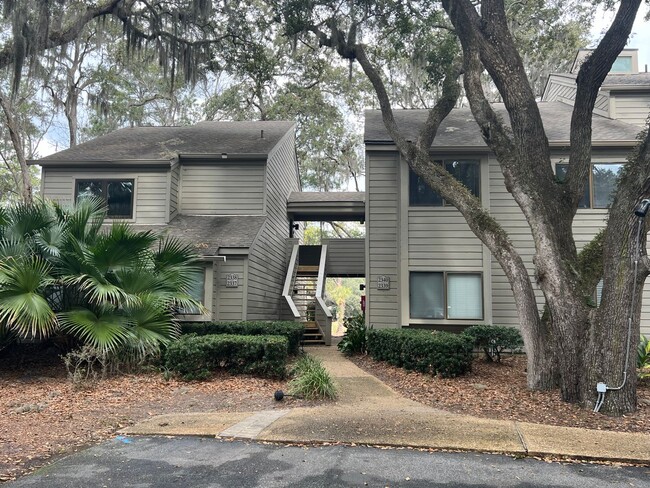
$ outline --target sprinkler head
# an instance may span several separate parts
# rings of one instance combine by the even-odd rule
[[[650,200],[648,199],[643,199],[637,206],[634,211],[635,215],[639,217],[644,218],[648,212],[650,208]]]

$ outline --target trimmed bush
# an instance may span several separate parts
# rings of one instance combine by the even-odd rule
[[[165,354],[165,365],[167,369],[179,373],[183,379],[189,380],[207,378],[213,370],[224,369],[234,374],[251,374],[266,377],[284,377],[286,373],[286,365],[288,353],[288,340],[284,337],[266,335],[250,336],[226,334],[200,336],[193,334],[183,336],[178,340],[169,345]]]
[[[181,330],[182,334],[212,335],[217,334],[246,335],[255,336],[264,335],[283,336],[287,338],[289,355],[298,355],[304,327],[301,323],[289,321],[241,321],[239,322],[187,322],[181,324]]]
[[[288,386],[290,394],[309,400],[322,399],[334,399],[337,395],[336,387],[331,377],[320,360],[309,355],[301,357],[292,370],[295,377],[289,382]]]
[[[501,354],[504,350],[519,351],[523,346],[523,340],[520,333],[517,329],[511,327],[494,325],[475,325],[467,328],[463,333],[472,338],[475,347],[483,349],[487,361],[501,362]]]
[[[434,331],[398,329],[368,330],[368,351],[372,358],[376,360],[386,361],[392,365],[415,371],[448,377],[453,377],[461,375],[471,370],[473,345],[472,339],[465,335]]]
[[[367,344],[365,320],[364,315],[358,314],[344,319],[344,326],[346,330],[343,337],[338,345],[338,349],[344,354],[348,356],[355,354],[365,353]]]

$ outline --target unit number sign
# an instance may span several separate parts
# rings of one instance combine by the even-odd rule
[[[377,290],[389,290],[390,288],[390,277],[388,276],[382,275],[377,277]]]
[[[237,274],[235,273],[229,273],[231,274],[226,274],[226,287],[233,288],[235,288],[239,286],[239,278]]]

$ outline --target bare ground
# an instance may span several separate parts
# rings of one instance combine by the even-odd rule
[[[530,391],[526,385],[526,360],[524,356],[505,357],[502,363],[488,363],[481,359],[475,359],[471,373],[465,376],[451,379],[445,379],[397,368],[383,362],[375,361],[366,356],[356,356],[351,359],[360,367],[383,381],[405,397],[432,407],[457,413],[479,417],[506,420],[512,420],[542,424],[624,432],[638,432],[650,434],[650,381],[641,382],[638,387],[639,408],[635,413],[620,417],[612,417],[582,409],[577,406],[563,402],[560,398],[559,391]]]
[[[151,416],[172,412],[251,411],[305,405],[304,401],[287,397],[280,405],[273,400],[273,393],[278,389],[286,390],[286,382],[242,376],[232,376],[225,373],[217,374],[207,382],[184,382],[173,379],[167,381],[157,372],[124,375],[98,380],[83,388],[75,387],[68,378],[66,370],[58,358],[52,357],[17,365],[12,358],[1,357],[0,362],[0,482],[11,480],[44,464],[50,459],[110,437],[119,429]]]
[[[273,400],[273,392],[278,389],[286,390],[286,382],[220,374],[205,382],[183,382],[173,379],[167,381],[157,372],[124,375],[99,380],[84,388],[75,387],[69,380],[61,361],[55,357],[46,357],[20,364],[13,358],[1,357],[0,362],[0,482],[13,479],[47,463],[51,459],[110,437],[119,429],[152,416],[173,412],[248,411],[313,405],[300,399],[286,398],[280,405]],[[650,380],[638,386],[640,409],[633,414],[617,419],[583,410],[561,401],[557,392],[533,392],[526,389],[524,357],[506,358],[502,365],[476,360],[472,373],[467,376],[453,379],[442,379],[407,371],[364,357],[354,357],[354,362],[408,398],[436,408],[481,417],[620,431],[650,433]]]

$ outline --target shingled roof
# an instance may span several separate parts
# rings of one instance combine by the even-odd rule
[[[250,248],[266,220],[266,216],[196,216],[178,215],[169,224],[162,226],[133,225],[133,229],[139,231],[150,230],[162,235],[177,238],[193,246],[201,256],[213,256],[219,254],[223,248]]]
[[[431,148],[486,148],[477,124],[468,107],[453,109],[441,124]],[[560,102],[539,102],[539,108],[550,144],[568,144],[569,138],[572,107]],[[638,127],[594,114],[592,126],[592,139],[594,143],[603,142],[626,143],[635,144]],[[407,139],[415,140],[428,114],[428,110],[395,110],[394,115],[399,128]],[[364,140],[366,144],[378,143],[383,144],[392,142],[385,128],[380,111],[372,110],[365,113],[365,129]],[[509,119],[503,104],[493,104],[495,111],[501,115],[507,123]]]
[[[73,162],[150,161],[170,161],[183,154],[197,156],[203,155],[238,154],[268,154],[288,131],[293,130],[294,122],[283,121],[229,122],[213,121],[205,121],[192,126],[180,127],[138,127],[121,129],[35,161],[35,163],[46,165],[50,162]]]

